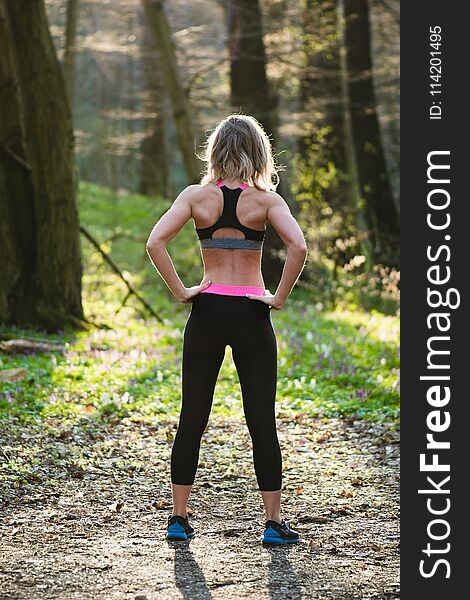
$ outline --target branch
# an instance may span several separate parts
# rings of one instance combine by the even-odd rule
[[[80,226],[80,231],[98,251],[114,272],[124,283],[130,293],[126,296],[126,300],[131,295],[135,295],[139,301],[148,311],[154,317],[161,323],[163,323],[163,319],[157,314],[144,298],[143,299],[127,280],[121,271],[99,244],[83,226]]]
[[[191,89],[196,82],[200,78],[209,71],[222,64],[226,63],[226,58],[224,57],[208,65],[206,65],[191,75],[186,86],[186,95],[189,96],[191,92]]]

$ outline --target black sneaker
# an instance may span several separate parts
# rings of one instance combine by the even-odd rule
[[[169,514],[168,518],[167,535],[166,534],[167,539],[178,540],[185,540],[194,537],[195,533],[193,528],[189,522],[188,516],[184,517],[177,515],[170,516]]]
[[[283,544],[296,543],[300,541],[300,536],[298,532],[290,528],[284,518],[280,524],[273,520],[266,521],[266,525],[262,541],[263,543],[274,544]]]

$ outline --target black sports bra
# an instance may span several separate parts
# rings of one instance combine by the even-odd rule
[[[265,234],[265,230],[257,230],[249,228],[240,223],[236,214],[237,203],[241,193],[248,185],[244,184],[235,189],[226,187],[223,180],[219,180],[217,184],[221,189],[223,193],[223,210],[218,220],[211,226],[204,228],[195,228],[202,248],[218,248],[233,249],[262,250]],[[212,233],[221,228],[233,228],[238,230],[245,234],[245,239],[241,238],[213,238]]]

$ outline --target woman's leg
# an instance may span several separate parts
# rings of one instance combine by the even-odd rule
[[[244,412],[248,428],[252,439],[254,466],[259,488],[262,493],[267,519],[280,520],[280,501],[282,485],[282,457],[276,430],[275,405],[277,378],[277,344],[268,306],[253,300],[247,300],[254,305],[244,314],[243,323],[238,323],[238,331],[232,346],[233,356],[239,377],[242,391]]]
[[[187,515],[187,502],[193,485],[178,485],[172,483],[171,486],[172,490],[173,506],[172,516],[175,515],[179,515],[185,518]]]
[[[281,507],[281,490],[276,491],[261,491],[263,501],[266,515],[266,520],[274,520],[281,524],[281,517],[280,513]]]
[[[173,514],[186,515],[186,504],[194,481],[198,463],[201,437],[206,427],[210,414],[216,381],[225,353],[225,345],[220,334],[220,329],[216,331],[210,319],[210,311],[203,308],[198,299],[198,304],[193,304],[190,316],[185,327],[183,342],[182,375],[182,405],[177,432],[173,444],[171,456],[171,479],[174,507]]]

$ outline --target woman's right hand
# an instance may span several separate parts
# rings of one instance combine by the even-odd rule
[[[262,302],[266,304],[271,308],[277,310],[281,310],[284,305],[284,302],[281,303],[274,293],[274,295],[270,293],[262,296],[254,294],[249,294],[249,293],[245,295],[247,298],[257,300]],[[270,290],[265,290],[268,291]]]
[[[179,302],[184,303],[188,303],[198,294],[203,290],[207,288],[211,284],[210,280],[205,283],[187,288],[185,286],[183,296],[178,298]]]

